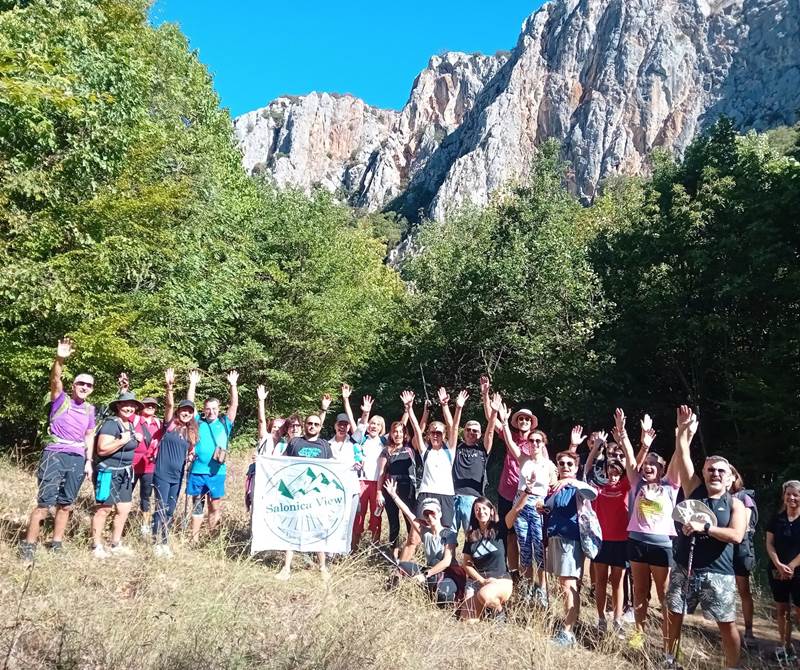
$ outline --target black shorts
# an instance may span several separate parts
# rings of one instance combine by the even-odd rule
[[[119,469],[111,470],[111,474],[110,489],[108,497],[104,500],[97,500],[98,488],[98,469],[96,467],[93,475],[95,490],[96,502],[101,505],[112,505],[124,503],[130,503],[132,500],[134,476],[131,467]]]
[[[775,578],[774,569],[770,564],[768,571],[769,584],[773,595],[773,599],[776,603],[787,604],[791,603],[796,607],[800,607],[800,570],[796,569],[791,580],[779,580]]]
[[[499,532],[498,537],[505,543],[506,535],[515,535],[515,531],[513,527],[509,528],[506,525],[505,519],[507,514],[513,509],[514,502],[506,499],[502,496],[498,495],[498,502],[497,509],[500,523],[499,524]]]
[[[617,541],[603,540],[599,552],[592,562],[608,565],[613,567],[628,568],[628,550],[627,548],[628,540]]]
[[[450,495],[438,494],[425,492],[421,492],[417,497],[416,513],[417,517],[422,518],[422,501],[429,498],[434,498],[439,502],[442,512],[442,524],[445,528],[449,528],[453,525],[454,511],[454,496]]]
[[[84,478],[85,457],[81,455],[47,450],[42,453],[37,472],[39,486],[37,498],[37,507],[46,508],[56,505],[61,506],[71,506],[75,501]]]
[[[630,538],[627,542],[627,557],[630,562],[644,563],[652,566],[670,568],[673,563],[673,551],[671,546],[665,546],[653,544]]]

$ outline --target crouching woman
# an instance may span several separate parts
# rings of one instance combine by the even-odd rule
[[[506,567],[506,558],[497,510],[491,501],[484,497],[479,497],[474,502],[464,545],[462,560],[468,580],[465,594],[466,598],[460,612],[462,618],[469,621],[477,621],[486,609],[499,615],[512,593],[513,583]]]
[[[428,587],[431,597],[440,605],[455,604],[463,599],[466,576],[462,568],[457,565],[455,560],[457,536],[454,530],[443,526],[441,506],[436,498],[429,498],[421,501],[421,517],[417,518],[397,491],[397,483],[391,479],[387,479],[384,485],[384,489],[422,539],[426,561],[425,569],[415,563],[404,561],[399,563],[399,572]]]

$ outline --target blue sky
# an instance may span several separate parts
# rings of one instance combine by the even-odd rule
[[[399,109],[405,102],[416,74],[425,67],[431,55],[450,50],[490,53],[515,46],[523,19],[544,3],[539,0],[502,0],[492,6],[484,0],[445,2],[409,0],[398,4],[370,0],[354,0],[347,2],[320,2],[312,0],[291,0],[283,2],[184,0],[156,0],[150,15],[155,25],[166,21],[177,22],[214,76],[216,91],[234,116],[263,106],[280,94],[304,94],[314,90],[354,94],[375,106]]]

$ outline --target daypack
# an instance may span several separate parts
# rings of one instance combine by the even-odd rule
[[[602,532],[600,524],[596,514],[589,500],[580,498],[580,503],[578,509],[578,523],[580,535],[581,546],[585,555],[591,559],[595,559],[599,552],[602,542]]]
[[[752,571],[755,567],[756,561],[754,543],[754,538],[756,527],[758,523],[759,515],[755,499],[755,492],[752,490],[744,490],[744,489],[733,495],[744,503],[744,499],[745,495],[749,496],[753,502],[753,508],[748,508],[751,512],[749,523],[741,543],[734,545],[734,560],[739,563],[746,571]]]

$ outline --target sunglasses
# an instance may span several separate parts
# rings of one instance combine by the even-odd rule
[[[557,462],[557,465],[571,467],[575,465],[574,461],[561,460]]]
[[[540,438],[534,438],[529,441],[535,444],[544,444],[544,440]]]
[[[293,424],[289,424],[289,428],[293,428],[292,429],[296,428],[300,428],[302,427],[300,423],[291,423]]]
[[[433,434],[443,435],[444,433],[444,431],[442,430],[435,430],[430,432]]]
[[[517,423],[520,423],[525,422],[530,423],[531,421],[532,420],[528,417],[523,416],[517,418]]]
[[[728,472],[728,468],[706,468],[705,471],[709,474],[724,474]]]
[[[315,426],[319,426],[322,425],[318,422],[312,422],[310,421],[305,423],[307,424],[305,425],[315,427]]]
[[[78,386],[89,388],[93,388],[94,384],[90,382],[81,381],[77,381],[73,383],[75,384],[73,385]]]
[[[476,428],[465,428],[465,432],[472,432],[476,433],[480,432],[480,429]]]

